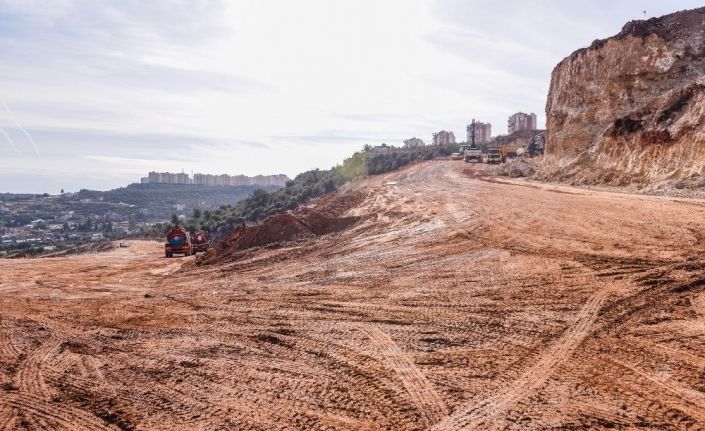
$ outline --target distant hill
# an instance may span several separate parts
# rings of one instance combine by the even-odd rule
[[[281,187],[275,186],[250,185],[246,186],[212,186],[173,184],[149,184],[132,184],[128,186],[107,191],[96,191],[83,189],[69,198],[72,201],[106,202],[133,205],[145,219],[154,220],[162,220],[167,219],[174,213],[190,214],[195,207],[204,210],[214,210],[224,205],[232,205],[249,196],[256,190],[274,191]]]

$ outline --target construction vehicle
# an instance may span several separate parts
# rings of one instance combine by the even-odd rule
[[[498,164],[502,162],[502,160],[501,147],[488,147],[487,153],[484,161],[489,164]]]
[[[542,132],[532,137],[527,146],[524,150],[521,155],[524,157],[533,157],[544,154],[545,145],[546,139],[546,133]]]
[[[184,256],[188,256],[192,254],[192,251],[189,234],[178,226],[175,226],[167,235],[167,241],[165,244],[165,256],[170,259],[175,254],[183,254]]]
[[[507,146],[501,148],[501,162],[504,163],[509,159],[517,158],[519,147],[515,146]]]
[[[467,128],[470,145],[463,146],[464,161],[469,163],[472,159],[477,162],[481,162],[482,160],[480,147],[476,144],[475,139],[475,120],[473,119],[471,124]]]
[[[472,161],[481,162],[482,160],[480,147],[476,145],[475,146],[471,145],[466,145],[463,152],[464,154],[464,162],[468,162]]]
[[[199,252],[206,252],[210,249],[210,245],[209,236],[205,231],[197,230],[190,235],[190,239],[192,251],[192,254],[196,254]]]

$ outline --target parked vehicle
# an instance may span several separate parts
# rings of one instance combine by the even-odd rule
[[[167,241],[165,244],[165,256],[170,259],[175,254],[183,254],[184,256],[188,256],[192,254],[192,251],[189,234],[178,226],[175,226],[167,235]]]
[[[210,248],[210,244],[209,237],[208,233],[200,230],[196,230],[195,232],[190,235],[190,240],[193,254],[197,254],[199,252],[207,252]]]
[[[498,164],[502,162],[502,160],[501,147],[489,147],[486,155],[484,161],[489,164]]]
[[[481,154],[481,150],[479,146],[475,145],[465,145],[464,148],[464,161],[467,162],[473,161],[478,162],[482,162]]]
[[[507,159],[512,159],[517,157],[518,153],[519,147],[515,146],[509,146],[505,147],[501,147],[501,159],[502,163],[506,163]]]
[[[464,156],[464,161],[469,162],[472,160],[476,162],[482,162],[481,148],[476,144],[475,139],[475,120],[473,119],[471,124],[468,127],[468,131],[470,143],[469,145],[464,146],[463,150]]]

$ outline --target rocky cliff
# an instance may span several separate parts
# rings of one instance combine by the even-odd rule
[[[647,184],[665,180],[681,180],[705,175],[705,7],[647,20],[628,22],[617,36],[594,42],[590,47],[576,51],[557,65],[552,74],[546,109],[548,137],[544,167],[546,177],[576,183]]]

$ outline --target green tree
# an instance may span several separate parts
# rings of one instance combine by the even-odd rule
[[[179,216],[175,213],[173,213],[171,217],[171,223],[174,225],[178,225],[179,223]]]

